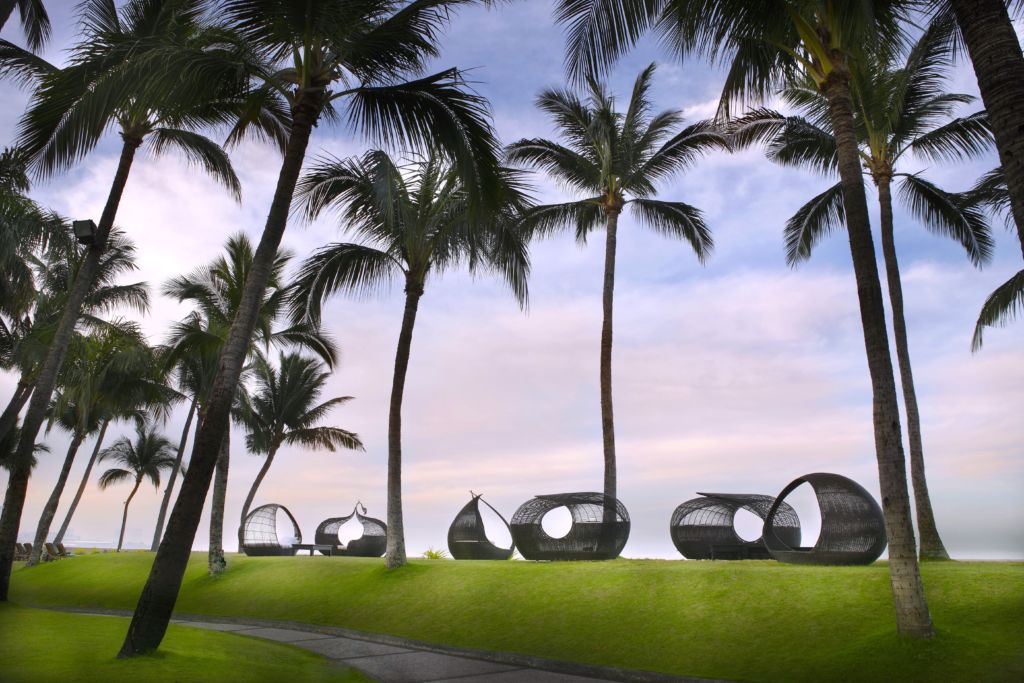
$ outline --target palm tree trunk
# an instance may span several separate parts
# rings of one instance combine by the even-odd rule
[[[321,111],[321,103],[308,95],[304,103],[295,108],[287,147],[270,211],[243,293],[241,304],[220,357],[218,369],[207,404],[207,411],[193,449],[190,465],[170,516],[168,525],[135,611],[119,657],[128,657],[150,653],[158,648],[166,631],[180,588],[225,431],[229,428],[230,413],[239,379],[276,254],[286,227],[294,190],[300,174],[311,131]]]
[[[230,445],[230,426],[224,433],[221,450],[217,460],[215,474],[211,510],[208,558],[208,572],[210,576],[215,576],[223,572],[226,568],[223,546],[223,527],[229,469]]]
[[[169,476],[167,486],[161,504],[151,546],[151,552],[155,552],[158,547],[162,534],[167,511],[178,473],[181,468],[181,464],[187,443],[188,433],[197,408],[198,396],[193,398],[181,436],[174,466]]]
[[[891,176],[883,176],[876,179],[880,204],[882,247],[892,313],[896,351],[907,418],[911,476],[920,537],[920,560],[946,560],[950,559],[938,532],[931,503],[926,479],[920,419],[911,365],[900,274],[894,239],[891,187]]]
[[[615,521],[615,500],[617,496],[617,476],[613,411],[612,384],[613,312],[614,284],[619,208],[611,208],[607,210],[606,243],[603,290],[603,318],[600,348],[600,397],[604,463],[604,506],[603,521],[607,524]]]
[[[33,566],[38,563],[62,494],[79,448],[85,436],[76,430],[71,441],[62,467],[52,492],[44,506],[37,528],[28,565]]]
[[[90,476],[93,467],[100,452],[107,428],[109,424],[110,420],[105,420],[102,424],[91,456],[83,475],[79,486],[69,508],[64,521],[61,526],[59,531],[54,540],[55,543],[61,543],[68,529],[73,516],[82,497]]]
[[[135,484],[129,496],[124,504],[124,508],[121,528],[119,536],[119,539],[116,551],[118,552],[122,549],[126,527],[129,504],[139,488],[142,480],[142,477],[137,477]]]
[[[854,124],[849,72],[842,54],[837,50],[834,55],[835,68],[823,86],[836,143],[851,253],[856,281],[870,378],[872,387],[874,435],[885,524],[889,545],[889,566],[898,632],[912,637],[925,638],[934,634],[920,575],[910,509],[897,394],[887,335],[884,306],[878,274]]]
[[[278,449],[275,447],[270,449],[265,461],[252,485],[244,502],[241,514],[238,534],[239,540],[239,550],[241,550],[243,542],[243,529],[245,521],[258,489],[269,470]]]
[[[11,399],[0,417],[0,440],[3,440],[11,429],[16,425],[18,416],[31,395],[34,386],[24,383],[24,377],[19,382]]]
[[[392,391],[390,399],[388,434],[387,525],[386,568],[392,569],[402,566],[407,562],[404,539],[404,525],[402,505],[401,473],[402,469],[401,432],[401,409],[410,354],[412,337],[419,301],[424,291],[422,284],[407,277],[405,307],[396,352]]]
[[[980,91],[994,135],[997,149],[1007,182],[1012,212],[1017,228],[1021,250],[1024,255],[1024,133],[1024,55],[1008,13],[1006,0],[952,0],[952,6],[975,71]]]
[[[92,285],[107,238],[114,221],[136,151],[143,140],[135,138],[124,137],[119,164],[98,227],[94,244],[88,248],[68,298],[39,374],[23,423],[14,465],[9,478],[0,525],[0,601],[7,601],[15,545],[27,490],[31,458],[39,430],[45,418],[45,414],[85,298]]]

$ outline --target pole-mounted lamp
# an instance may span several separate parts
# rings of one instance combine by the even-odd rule
[[[73,221],[73,232],[78,242],[85,245],[91,245],[95,244],[95,239],[97,231],[97,227],[94,221],[90,219]]]

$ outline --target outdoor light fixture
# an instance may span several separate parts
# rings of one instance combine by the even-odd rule
[[[93,220],[89,219],[85,220],[79,220],[73,221],[73,232],[78,242],[85,245],[93,245],[95,242],[95,238],[97,230],[97,226]]]

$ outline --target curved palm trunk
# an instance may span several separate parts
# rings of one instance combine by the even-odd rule
[[[402,466],[401,435],[401,409],[410,354],[412,337],[419,301],[424,292],[422,284],[407,278],[405,307],[396,352],[395,365],[389,411],[388,439],[387,524],[386,568],[392,569],[404,565],[407,560],[404,539],[404,524],[402,508],[401,474]]]
[[[933,636],[933,629],[920,576],[910,509],[896,388],[888,341],[884,307],[869,219],[854,123],[849,74],[842,53],[834,54],[836,68],[823,86],[837,147],[838,164],[843,188],[844,205],[873,397],[874,435],[885,524],[889,545],[889,565],[898,632],[909,636],[921,638]]]
[[[603,292],[603,318],[600,348],[600,396],[604,462],[604,487],[605,503],[603,517],[605,522],[615,522],[615,509],[614,500],[617,495],[617,478],[612,391],[613,304],[617,231],[619,209],[614,208],[607,210],[607,227]]]
[[[241,514],[238,534],[239,538],[239,550],[241,550],[243,538],[243,529],[245,520],[248,515],[258,489],[269,470],[278,449],[274,447],[269,452],[257,476],[252,485],[244,502]]]
[[[952,0],[952,6],[975,71],[979,88],[993,132],[999,157],[1006,177],[1012,212],[1017,228],[1021,250],[1024,255],[1024,55],[1008,13],[1006,0]]]
[[[181,468],[181,464],[186,446],[189,430],[197,408],[198,397],[194,397],[190,407],[182,433],[174,465],[169,476],[167,485],[162,500],[151,546],[151,552],[156,552],[162,533],[167,511],[178,473]]]
[[[122,549],[126,527],[129,505],[140,486],[142,479],[141,477],[137,477],[135,484],[129,496],[124,504],[124,508],[121,528],[119,536],[119,539],[116,551],[118,552]]]
[[[118,166],[98,227],[95,243],[86,252],[41,369],[23,422],[16,461],[9,478],[0,525],[0,601],[7,601],[15,545],[27,490],[31,458],[39,430],[45,418],[45,414],[85,298],[93,283],[109,232],[113,224],[137,148],[142,143],[141,139],[125,137]]]
[[[276,254],[286,227],[293,193],[300,174],[311,131],[321,111],[320,102],[307,103],[295,109],[285,157],[266,224],[243,293],[241,304],[220,357],[218,369],[207,404],[207,411],[194,446],[189,468],[170,516],[168,524],[118,657],[127,657],[150,653],[157,649],[166,631],[181,584],[225,431],[229,428],[230,413],[236,389]]]
[[[75,431],[57,480],[51,493],[43,509],[36,531],[28,565],[33,566],[39,562],[54,517],[76,455],[84,439],[84,435]]]
[[[55,543],[61,543],[69,527],[71,521],[83,494],[90,477],[92,469],[98,457],[110,420],[105,420],[102,424],[92,454],[85,470],[78,488],[69,508],[65,518],[54,540]]]
[[[23,379],[19,381],[14,393],[8,404],[0,417],[0,440],[4,439],[12,428],[16,425],[18,416],[31,395],[34,387],[30,384],[26,384]]]
[[[230,445],[230,425],[224,434],[221,450],[216,464],[211,510],[208,558],[208,573],[212,576],[222,573],[226,568],[223,546],[223,527],[229,469]]]
[[[901,385],[907,417],[911,477],[920,538],[920,559],[925,560],[948,560],[949,556],[938,532],[927,486],[919,412],[911,365],[900,274],[894,239],[893,216],[890,177],[879,177],[876,182],[879,193],[881,224],[882,248],[892,313],[896,352],[901,378]]]

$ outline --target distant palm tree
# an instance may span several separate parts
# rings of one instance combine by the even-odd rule
[[[332,409],[349,401],[352,397],[337,397],[317,403],[330,374],[321,362],[293,353],[279,353],[277,369],[261,354],[256,356],[252,375],[256,385],[255,391],[242,403],[242,421],[248,432],[246,441],[249,452],[266,456],[264,462],[243,504],[240,524],[244,524],[258,489],[269,470],[275,456],[282,445],[303,446],[310,449],[325,449],[332,452],[340,448],[363,451],[364,447],[357,434],[337,427],[319,425]],[[241,546],[241,525],[239,535]]]
[[[48,15],[42,0],[0,0],[0,31],[4,28],[14,9],[18,9],[20,19],[27,43],[32,50],[39,50],[49,38],[50,30],[50,23]]]
[[[200,51],[207,55],[224,50],[224,33],[210,26],[204,17],[207,3],[203,0],[130,0],[118,9],[111,0],[84,0],[79,7],[81,41],[72,49],[67,65],[58,69],[31,54],[16,54],[8,43],[0,53],[0,69],[35,84],[30,104],[20,123],[18,145],[30,156],[32,169],[43,176],[68,168],[92,150],[108,129],[117,127],[122,139],[119,162],[96,231],[82,261],[36,379],[36,384],[22,423],[23,456],[32,450],[84,302],[98,271],[137,150],[147,139],[156,155],[174,148],[222,182],[238,197],[241,188],[227,155],[217,144],[195,131],[205,126],[223,124],[241,104],[229,95],[238,91],[237,84],[213,77],[201,70],[171,72],[155,65],[181,50]],[[9,480],[0,526],[0,602],[7,598],[11,565],[28,483],[28,471],[14,470]]]
[[[163,293],[181,302],[193,303],[194,313],[171,329],[166,363],[192,363],[192,381],[196,384],[193,398],[198,398],[200,424],[205,420],[207,403],[219,356],[240,308],[245,284],[254,265],[254,250],[249,239],[241,233],[228,238],[225,254],[188,274],[171,279],[163,286]],[[282,284],[282,274],[293,256],[288,252],[278,252],[250,346],[250,355],[261,346],[266,349],[273,345],[307,348],[317,354],[329,365],[334,365],[338,352],[333,340],[310,321],[304,321],[279,329],[274,326],[285,312],[286,290]],[[223,547],[223,525],[230,457],[230,431],[224,435],[213,487],[208,565],[211,574],[218,574],[226,568]]]
[[[134,442],[125,436],[99,455],[99,462],[112,462],[120,466],[107,469],[98,480],[101,491],[112,485],[134,480],[134,486],[125,502],[121,528],[117,548],[119,552],[123,544],[129,506],[143,480],[147,478],[158,488],[160,483],[160,471],[174,468],[174,448],[170,441],[150,427],[137,424]]]
[[[990,228],[984,214],[967,195],[946,192],[920,175],[898,171],[899,164],[909,154],[937,162],[961,160],[979,156],[990,150],[991,137],[984,111],[954,119],[954,107],[973,101],[973,96],[943,90],[950,37],[954,27],[951,21],[938,20],[929,26],[901,63],[897,51],[874,54],[854,71],[857,128],[864,168],[877,189],[881,220],[881,238],[908,431],[911,473],[920,539],[921,560],[950,559],[937,529],[926,479],[920,417],[911,363],[893,221],[892,182],[897,178],[900,196],[910,212],[932,231],[960,242],[973,264],[980,266],[990,260],[993,244]],[[835,174],[837,160],[826,100],[811,81],[790,86],[782,92],[783,98],[808,116],[785,116],[769,109],[758,109],[733,121],[734,140],[739,147],[762,141],[767,147],[769,158],[779,163]],[[804,204],[786,224],[787,260],[792,266],[810,257],[814,245],[844,222],[842,183],[838,183]]]
[[[402,445],[401,440],[402,402],[418,305],[428,278],[465,264],[469,270],[487,269],[503,275],[521,305],[526,304],[529,263],[525,236],[513,227],[525,202],[512,172],[505,171],[505,203],[486,221],[474,216],[466,185],[458,171],[435,151],[419,162],[401,168],[385,152],[377,150],[360,157],[319,163],[303,179],[299,188],[308,216],[314,217],[331,208],[340,214],[343,227],[363,239],[363,243],[333,243],[322,248],[304,262],[294,284],[295,316],[319,320],[322,302],[337,291],[356,293],[386,289],[395,279],[404,282],[405,305],[396,353],[389,414],[388,454],[387,566],[392,569],[406,563],[401,492]]]
[[[873,51],[890,49],[905,39],[906,20],[921,7],[917,0],[770,0],[686,0],[638,2],[619,0],[558,0],[556,15],[568,28],[567,65],[574,76],[604,72],[648,31],[659,32],[663,43],[679,57],[699,53],[727,66],[719,112],[727,118],[738,104],[760,100],[775,93],[799,75],[809,76],[827,101],[832,132],[836,139],[837,168],[842,182],[845,213],[872,393],[875,448],[889,550],[889,568],[898,632],[914,638],[930,638],[934,632],[918,564],[902,440],[899,409],[882,294],[870,224],[854,118],[852,79],[857,64]]]
[[[675,176],[710,151],[729,148],[725,138],[711,122],[701,121],[682,128],[682,112],[670,110],[652,115],[649,93],[655,65],[651,64],[637,77],[625,113],[615,110],[615,100],[598,81],[589,78],[586,102],[566,90],[547,90],[538,97],[537,105],[552,118],[567,145],[544,139],[521,140],[507,147],[507,160],[547,172],[560,182],[586,197],[570,203],[534,207],[527,215],[527,224],[541,234],[567,228],[574,230],[577,241],[585,243],[590,232],[604,226],[606,233],[603,297],[603,319],[600,349],[600,404],[603,441],[605,512],[609,519],[614,519],[614,500],[618,493],[612,393],[613,298],[619,216],[628,204],[635,218],[656,232],[688,242],[702,264],[712,250],[712,237],[700,210],[688,204],[654,199],[657,183]]]

